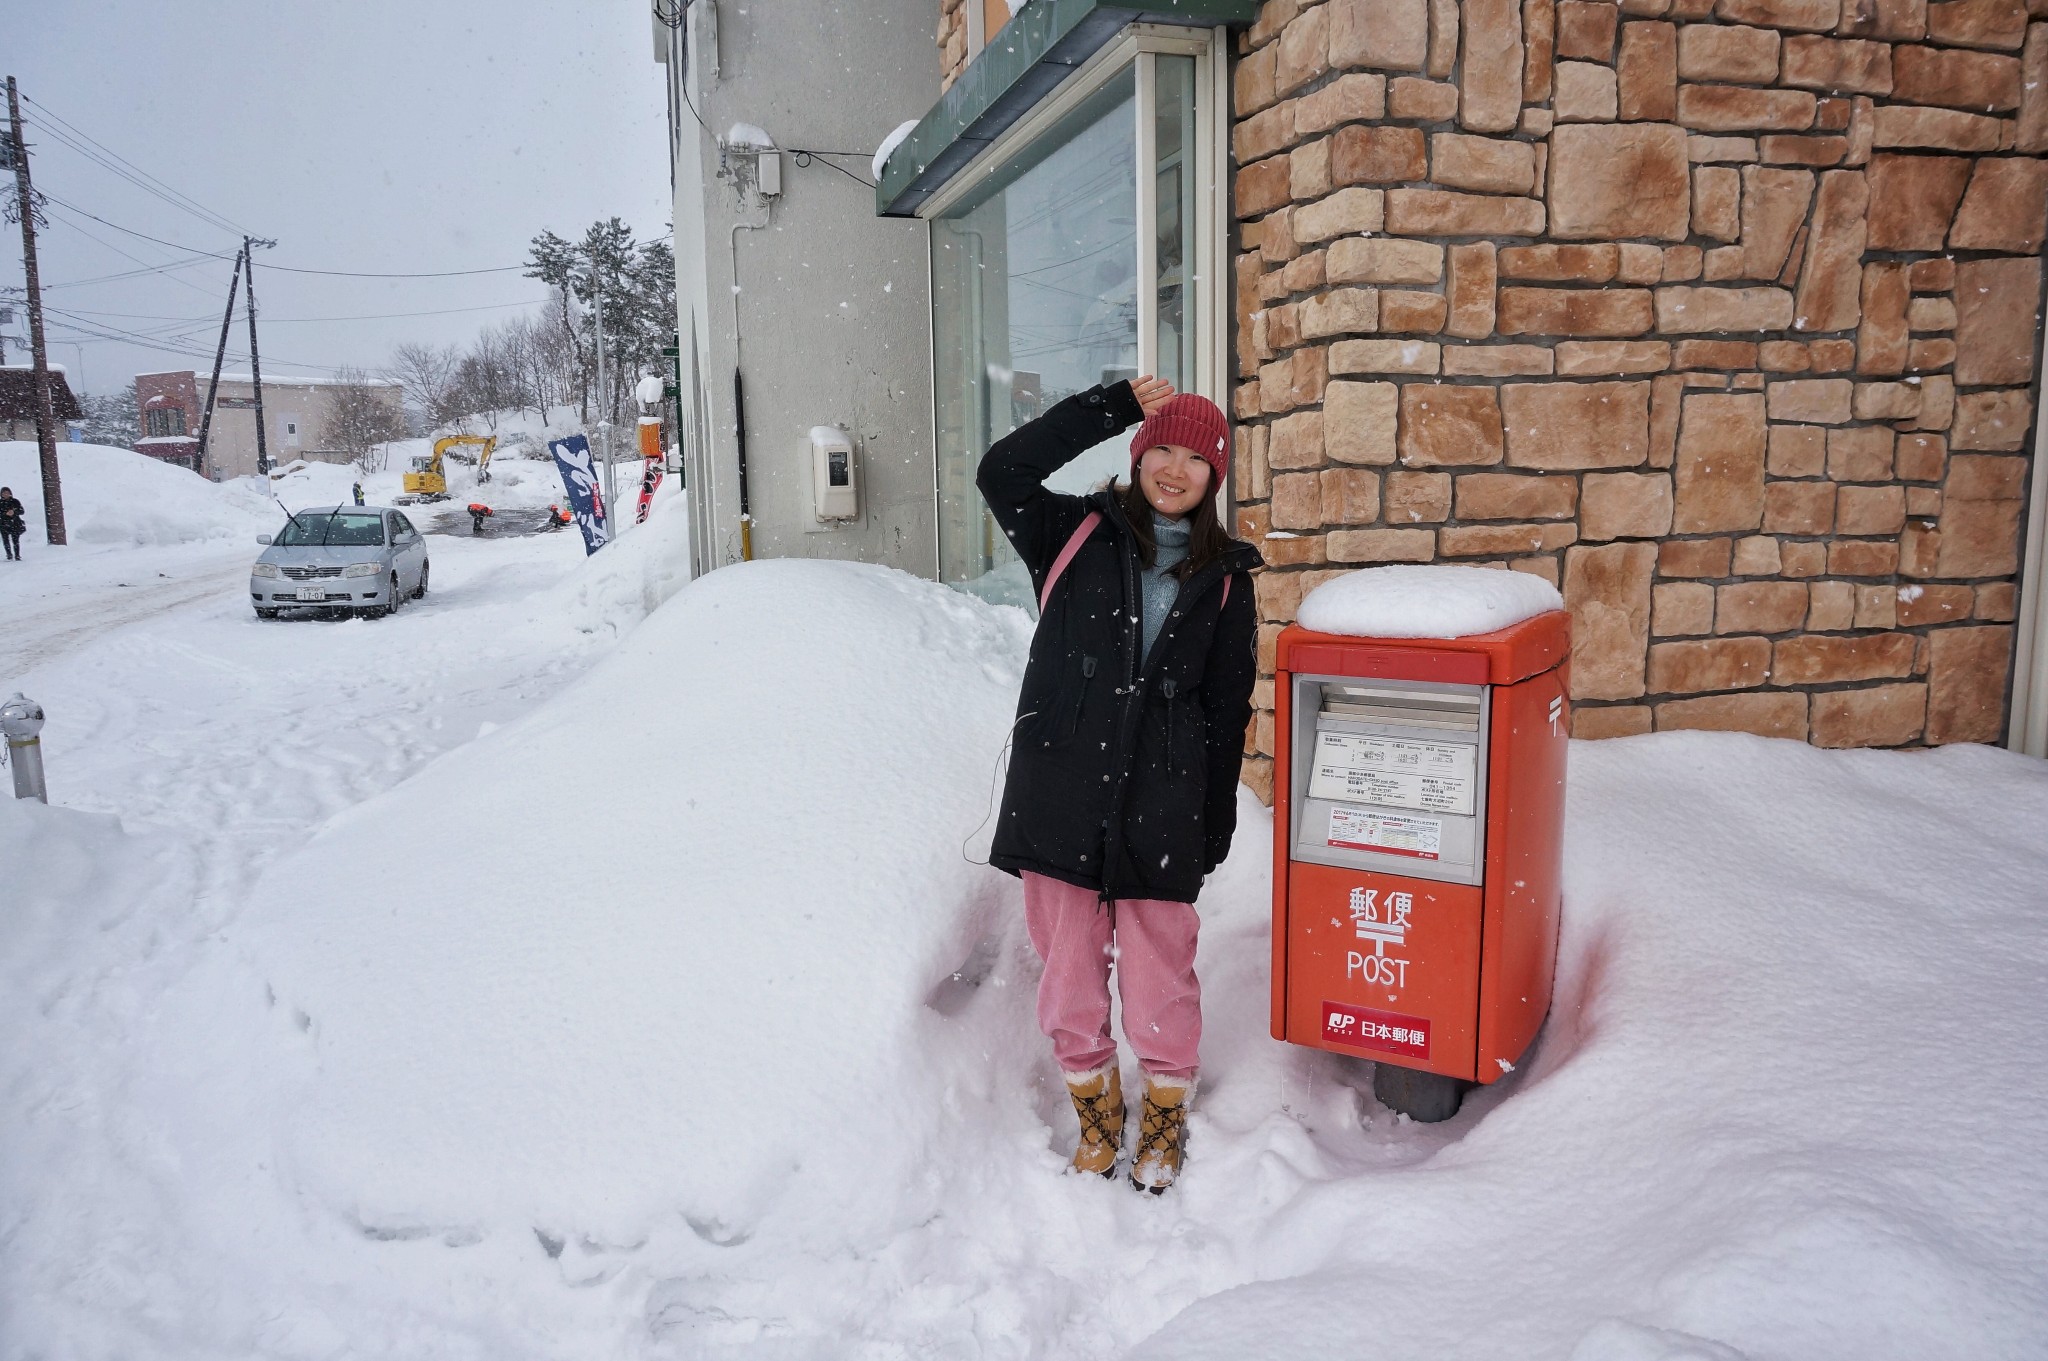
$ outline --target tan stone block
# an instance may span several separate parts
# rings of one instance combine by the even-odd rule
[[[1930,339],[1916,339],[1909,344],[1907,368],[1910,372],[1923,373],[1951,366],[1954,362],[1956,350],[1953,340],[1945,338]]]
[[[2036,357],[2041,265],[2039,259],[1983,259],[1957,263],[1955,382],[1969,386],[2028,383]]]
[[[1428,14],[1426,0],[1331,0],[1328,41],[1329,61],[1337,68],[1366,67],[1399,71],[1421,71],[1428,58]]]
[[[1290,102],[1266,110],[1237,124],[1232,135],[1233,153],[1241,164],[1247,164],[1286,149],[1295,139],[1295,106]]]
[[[1664,248],[1663,253],[1664,267],[1661,280],[1668,283],[1691,281],[1702,276],[1704,252],[1699,246],[1681,245]]]
[[[1578,537],[1575,527],[1568,523],[1517,525],[1463,525],[1446,527],[1439,531],[1439,552],[1443,557],[1502,556],[1532,552],[1551,552],[1575,542]]]
[[[1618,115],[1618,86],[1616,72],[1609,66],[1585,62],[1563,62],[1557,67],[1553,110],[1559,121],[1594,122],[1612,122]]]
[[[1968,585],[1915,585],[1894,588],[1896,625],[1903,628],[1959,622],[1969,619],[1975,602],[1975,590]]]
[[[1961,394],[1956,399],[1956,417],[1948,442],[1952,450],[2010,451],[2023,448],[2031,429],[2032,403],[2026,390],[1994,390]]]
[[[1648,689],[1654,693],[1676,693],[1743,689],[1762,685],[1770,675],[1771,643],[1765,638],[1739,637],[1658,643],[1650,646],[1648,662]]]
[[[1930,634],[1929,699],[1925,736],[1928,743],[1971,742],[1995,743],[2003,736],[2006,686],[2012,657],[2013,628],[2005,626],[1972,626],[1937,630]]]
[[[2022,99],[2014,149],[2022,152],[2037,153],[2048,150],[2048,25],[2035,24],[2028,27],[2022,60]]]
[[[1736,280],[1744,275],[1743,252],[1739,246],[1723,246],[1709,249],[1705,252],[1703,274],[1704,281],[1716,283]]]
[[[1379,474],[1368,468],[1330,468],[1319,474],[1319,524],[1311,527],[1368,524],[1379,518],[1381,499]],[[1274,505],[1278,506],[1279,498],[1276,490]]]
[[[1238,507],[1235,528],[1236,536],[1248,542],[1257,543],[1268,537],[1272,529],[1270,506],[1265,504]]]
[[[1233,75],[1233,104],[1240,119],[1255,114],[1273,103],[1276,97],[1274,82],[1278,54],[1276,48],[1268,47],[1239,59]]]
[[[1783,83],[1792,87],[1843,93],[1886,95],[1893,91],[1892,48],[1881,41],[1841,40],[1799,34],[1785,41]]]
[[[1928,686],[1920,683],[1901,683],[1841,691],[1820,692],[1812,695],[1811,743],[1822,748],[1885,747],[1901,746],[1920,738],[1925,722]]]
[[[1349,122],[1380,119],[1386,114],[1386,77],[1377,74],[1349,73],[1293,101],[1296,135],[1309,136]]]
[[[1644,238],[1682,242],[1690,226],[1688,163],[1684,130],[1668,124],[1561,125],[1552,133],[1548,196],[1551,213],[1551,234],[1562,239],[1601,239]]]
[[[1325,451],[1330,460],[1357,465],[1382,465],[1392,463],[1396,456],[1398,386],[1392,383],[1332,380],[1325,390],[1323,405]]]
[[[1381,301],[1380,330],[1390,334],[1438,334],[1443,330],[1447,317],[1447,302],[1439,293],[1383,289]]]
[[[1708,584],[1692,582],[1656,583],[1653,588],[1652,634],[1661,637],[1705,636],[1713,630],[1715,588]]]
[[[1524,109],[1518,127],[1523,136],[1533,138],[1547,138],[1555,125],[1555,118],[1550,109],[1532,107]]]
[[[1896,476],[1905,481],[1937,482],[1944,478],[1947,457],[1947,441],[1942,435],[1923,433],[1898,435],[1896,443]]]
[[[1443,247],[1431,243],[1390,238],[1343,238],[1328,247],[1327,276],[1334,283],[1435,283],[1443,276]]]
[[[1274,156],[1244,167],[1238,171],[1235,181],[1234,206],[1241,217],[1258,217],[1287,204],[1291,197],[1290,167],[1286,156]]]
[[[1264,0],[1256,19],[1244,36],[1241,51],[1250,48],[1262,48],[1276,40],[1284,29],[1304,8],[1303,0]]]
[[[1663,278],[1664,248],[1648,243],[1623,243],[1619,249],[1616,279],[1620,282],[1630,284],[1655,284]]]
[[[1833,340],[1817,339],[1808,343],[1808,349],[1811,371],[1818,374],[1846,373],[1853,368],[1854,356],[1854,341],[1846,339]]]
[[[2037,5],[2021,3],[2017,0],[1954,0],[1950,3],[1930,4],[1928,8],[1928,35],[1933,41],[1960,46],[2013,50],[2021,47],[2029,13],[2039,17]]]
[[[1773,657],[1773,680],[1782,685],[1837,684],[1911,675],[1916,640],[1912,634],[1884,633],[1850,638],[1807,636],[1784,639],[1775,645]]]
[[[1504,247],[1499,251],[1498,268],[1501,277],[1522,280],[1557,282],[1604,283],[1613,279],[1619,268],[1620,249],[1612,244],[1588,245],[1546,245]]]
[[[1736,540],[1733,550],[1733,574],[1737,576],[1777,576],[1781,574],[1782,554],[1779,541],[1774,537],[1763,535],[1753,535]]]
[[[1663,577],[1678,578],[1723,578],[1730,575],[1733,542],[1726,538],[1684,540],[1667,539],[1658,545],[1658,574]]]
[[[1379,327],[1379,293],[1372,288],[1337,288],[1312,296],[1299,305],[1297,316],[1301,335],[1305,338],[1314,339],[1344,334],[1376,331]]]
[[[1689,534],[1759,528],[1764,503],[1765,403],[1759,395],[1698,393],[1686,396],[1676,462],[1675,532]]]
[[[1649,635],[1651,573],[1657,558],[1656,546],[1648,544],[1617,544],[1566,549],[1562,591],[1573,620],[1570,683],[1573,699],[1628,699],[1644,694],[1644,661]]]
[[[1680,286],[1661,287],[1655,291],[1656,329],[1663,334],[1697,334],[1721,332],[1760,332],[1786,329],[1793,322],[1793,294],[1782,288],[1720,288]]]
[[[1786,478],[1810,478],[1822,476],[1826,468],[1826,429],[1814,426],[1775,425],[1770,428],[1767,467],[1771,476]]]
[[[1676,117],[1676,30],[1674,24],[1653,22],[1633,22],[1623,25],[1618,71],[1620,115],[1624,120],[1667,122]]]
[[[1523,100],[1523,56],[1522,7],[1518,0],[1465,0],[1463,28],[1463,78],[1459,120],[1469,131],[1505,132],[1515,127]]]
[[[1452,479],[1449,474],[1432,472],[1394,471],[1387,474],[1383,498],[1383,516],[1388,525],[1425,524],[1440,523],[1449,518],[1452,499]]]
[[[1898,543],[1861,540],[1835,540],[1828,544],[1828,571],[1834,575],[1846,577],[1889,577],[1899,572],[1900,550]]]
[[[1898,601],[1903,589],[1888,584],[1868,585],[1851,585],[1847,583],[1831,583],[1853,591],[1855,601],[1852,626],[1861,629],[1892,630],[1898,626]]]
[[[1648,290],[1619,288],[1589,289],[1548,289],[1504,286],[1498,290],[1497,330],[1501,335],[1636,336],[1650,330],[1656,320],[1651,294]]]
[[[1672,479],[1667,473],[1594,473],[1585,476],[1579,515],[1581,537],[1589,541],[1660,537],[1671,532],[1673,513]]]
[[[1554,367],[1554,351],[1542,346],[1519,344],[1445,347],[1444,372],[1446,376],[1500,377],[1514,376],[1540,376],[1550,374]]]
[[[1908,309],[1910,302],[1908,267],[1901,263],[1875,262],[1864,266],[1861,303],[1862,316],[1856,340],[1858,373],[1874,375],[1903,373],[1909,353]],[[1919,395],[1916,389],[1912,401],[1915,413],[1919,407]]]
[[[1841,0],[1718,0],[1711,12],[1722,21],[1793,30],[1824,32],[1836,27],[1841,11]]]
[[[1292,357],[1288,356],[1262,365],[1256,391],[1263,410],[1269,413],[1277,413],[1291,410],[1294,404],[1290,396],[1293,379],[1294,367]]]
[[[1578,489],[1577,479],[1563,475],[1463,474],[1456,479],[1456,514],[1460,520],[1560,520],[1572,518],[1576,506]]]
[[[1885,482],[1893,478],[1893,461],[1894,433],[1882,427],[1861,427],[1828,431],[1827,475],[1836,482]]]
[[[1544,231],[1544,207],[1540,201],[1528,198],[1475,195],[1442,190],[1405,188],[1387,191],[1387,230],[1398,234],[1420,236],[1536,236]]]
[[[1460,8],[1457,0],[1429,0],[1430,53],[1427,68],[1427,75],[1440,80],[1450,76],[1455,70],[1458,54],[1460,30]]]
[[[1422,528],[1333,530],[1326,537],[1326,550],[1329,561],[1364,565],[1403,562],[1432,562],[1436,556],[1435,531]]]
[[[1957,310],[1952,299],[1940,297],[1912,297],[1907,306],[1906,316],[1909,330],[1913,332],[1945,332],[1954,330],[1957,319]]]
[[[1331,176],[1334,183],[1347,186],[1410,182],[1426,178],[1425,140],[1421,129],[1352,124],[1341,127],[1331,136]]]
[[[1946,497],[1941,512],[1933,575],[1949,578],[1968,578],[2010,575],[2018,571],[2020,511],[2024,503],[2016,500],[1968,500]]]
[[[1905,519],[1904,489],[1897,486],[1844,485],[1838,491],[1836,533],[1846,535],[1895,535],[1903,528]]]
[[[1431,138],[1431,179],[1450,188],[1509,194],[1528,195],[1535,191],[1535,148],[1527,143],[1438,131]]]
[[[1308,411],[1285,416],[1271,424],[1268,460],[1271,467],[1283,470],[1296,470],[1318,466],[1323,462],[1323,438],[1324,412]]]
[[[1404,76],[1390,80],[1388,99],[1388,115],[1394,118],[1434,123],[1449,122],[1457,116],[1459,105],[1459,88],[1455,83]]]
[[[1509,569],[1542,578],[1557,588],[1561,583],[1561,574],[1556,554],[1514,559],[1506,564]],[[1493,564],[1477,564],[1489,567]]]
[[[1258,615],[1262,623],[1283,623],[1293,620],[1303,595],[1306,573],[1265,571],[1254,575],[1253,581],[1259,607]]]
[[[1725,242],[1735,241],[1741,233],[1741,173],[1733,167],[1709,165],[1693,171],[1692,227],[1695,234]]]
[[[1318,473],[1278,473],[1274,476],[1270,509],[1272,527],[1284,530],[1316,529],[1321,525],[1321,509]]]
[[[1759,138],[1761,159],[1765,164],[1803,166],[1823,168],[1841,165],[1847,157],[1850,149],[1848,140],[1840,136],[1813,136],[1782,134],[1770,134]]]
[[[1772,29],[1716,24],[1695,24],[1678,31],[1677,74],[1687,81],[1722,81],[1746,84],[1769,84],[1775,82],[1779,73],[1781,37]]]
[[[1617,4],[1595,0],[1562,0],[1557,9],[1556,53],[1559,58],[1606,62],[1611,60],[1618,27],[1619,11]]]
[[[1423,467],[1489,465],[1499,463],[1503,456],[1502,416],[1497,390],[1491,387],[1414,383],[1401,388],[1400,445],[1403,464]]]
[[[1652,380],[1652,395],[1650,417],[1650,447],[1647,462],[1653,468],[1668,468],[1674,463],[1682,400],[1687,380],[1680,375],[1662,375]]]
[[[1290,295],[1318,290],[1326,284],[1326,251],[1313,249],[1289,262],[1280,271],[1284,287]]]
[[[1760,157],[1757,138],[1734,136],[1725,137],[1694,133],[1688,135],[1688,158],[1692,164],[1722,163],[1743,164],[1756,162]]]
[[[1337,374],[1388,373],[1435,375],[1440,371],[1441,346],[1436,343],[1410,339],[1340,340],[1331,346],[1330,372]]]
[[[1742,277],[1773,280],[1784,268],[1797,234],[1806,217],[1816,179],[1811,171],[1752,166],[1742,169]]]
[[[1292,234],[1299,243],[1311,244],[1354,233],[1378,232],[1384,228],[1384,192],[1376,189],[1344,188],[1319,201],[1296,207],[1292,217]]]
[[[1806,737],[1808,696],[1800,693],[1773,692],[1765,693],[1718,695],[1662,702],[1654,706],[1657,731],[1693,730],[1750,733],[1765,737],[1800,740]]]
[[[1856,593],[1863,590],[1889,591],[1887,587],[1859,587],[1847,582],[1821,581],[1809,585],[1809,605],[1806,628],[1813,632],[1843,632],[1854,626]]]
[[[1492,333],[1496,318],[1496,246],[1491,242],[1474,242],[1449,246],[1446,286],[1447,315],[1445,329],[1451,335],[1467,338],[1480,338]]]
[[[1901,382],[1860,383],[1856,385],[1852,409],[1857,420],[1908,420],[1918,415],[1921,403],[1921,390],[1916,380]]]
[[[1948,496],[1961,499],[2021,499],[2026,493],[2028,459],[2022,458],[1959,453],[1949,464],[1945,486]]]
[[[1288,404],[1290,408],[1320,403],[1327,380],[1327,348],[1322,346],[1309,346],[1294,352],[1288,394]]]
[[[1319,139],[1311,143],[1295,148],[1290,154],[1290,193],[1295,200],[1315,200],[1326,196],[1332,189],[1330,166],[1330,144],[1328,139]]]
[[[1867,245],[1874,250],[1940,250],[1970,174],[1970,161],[1959,157],[1878,154],[1872,157],[1868,170],[1871,197]]]
[[[1807,536],[1825,535],[1832,530],[1836,487],[1828,482],[1770,482],[1766,487],[1763,527],[1768,533]]]
[[[1760,343],[1758,351],[1759,366],[1767,372],[1777,373],[1806,371],[1810,365],[1809,349],[1804,343],[1793,341],[1766,341]]]
[[[1651,709],[1646,705],[1609,705],[1594,707],[1576,707],[1572,709],[1570,735],[1575,740],[1601,740],[1646,734],[1651,731]]]
[[[1926,34],[1926,0],[1844,0],[1838,32],[1845,35],[1900,41],[1917,41]]]
[[[1556,0],[1522,0],[1524,49],[1522,73],[1522,101],[1527,104],[1541,104],[1553,94],[1553,77],[1556,58]]]
[[[1973,619],[2004,622],[2014,620],[2016,613],[2016,587],[2012,582],[1988,583],[1976,587]]]
[[[1944,293],[1952,291],[1954,284],[1954,261],[1946,258],[1913,261],[1910,267],[1910,280],[1914,293]]]
[[[1947,430],[1953,425],[1955,410],[1955,387],[1953,377],[1943,374],[1931,374],[1922,376],[1922,400],[1920,418],[1912,424],[1915,430]]]
[[[1926,519],[1938,516],[1944,497],[1939,489],[1926,487],[1907,487],[1906,492],[1906,512],[1908,516]]]
[[[1807,91],[1768,90],[1726,85],[1680,84],[1678,91],[1678,122],[1685,127],[1710,132],[1767,131],[1800,131],[1811,127],[1817,108],[1816,98]]]
[[[1649,434],[1649,383],[1622,382],[1507,384],[1500,390],[1507,435],[1507,460],[1512,466],[1558,470],[1636,467],[1647,461]]]
[[[1309,9],[1286,24],[1279,37],[1275,79],[1275,92],[1283,97],[1320,76],[1328,70],[1329,30],[1330,7],[1326,5]]]
[[[1677,369],[1707,369],[1748,370],[1757,368],[1759,349],[1757,342],[1717,340],[1683,340],[1672,345],[1672,363]]]
[[[1768,383],[1767,394],[1770,419],[1777,421],[1843,425],[1851,419],[1853,384],[1846,379],[1794,379]]]
[[[1598,376],[1661,372],[1672,367],[1671,345],[1666,341],[1566,341],[1557,345],[1557,373],[1561,376]]]
[[[1780,575],[1790,578],[1805,578],[1817,576],[1826,570],[1826,545],[1816,542],[1788,541],[1781,542],[1781,558]]]
[[[1860,313],[1861,259],[1864,250],[1869,194],[1863,171],[1829,171],[1822,174],[1813,215],[1812,234],[1795,294],[1794,330],[1824,332],[1846,330],[1856,324]]]
[[[1953,110],[1892,105],[1878,107],[1872,112],[1872,146],[1880,148],[1922,148],[1968,152],[1987,152],[2001,149],[2003,121],[1995,117]]]
[[[1892,54],[1894,97],[1909,103],[1947,107],[1978,113],[2015,110],[2019,107],[2021,90],[2021,62],[2014,57],[1918,46],[1900,46]]]

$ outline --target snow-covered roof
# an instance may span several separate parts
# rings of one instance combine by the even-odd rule
[[[144,437],[136,441],[136,447],[147,445],[197,443],[197,436],[185,435],[162,435]]]

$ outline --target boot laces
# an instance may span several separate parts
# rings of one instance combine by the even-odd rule
[[[1144,1101],[1137,1154],[1137,1161],[1159,1160],[1171,1166],[1177,1165],[1184,1135],[1186,1115],[1186,1101],[1166,1105],[1156,1102],[1148,1091]]]
[[[1079,1120],[1081,1143],[1086,1144],[1105,1144],[1113,1148],[1120,1148],[1124,1122],[1124,1112],[1120,1101],[1112,1101],[1113,1093],[1106,1082],[1102,1093],[1091,1096],[1074,1095],[1073,1099]]]

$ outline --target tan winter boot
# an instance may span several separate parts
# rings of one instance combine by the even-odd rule
[[[1139,1142],[1135,1148],[1130,1177],[1133,1186],[1159,1195],[1175,1182],[1184,1158],[1187,1110],[1194,1091],[1194,1079],[1157,1078],[1148,1073],[1144,1093]]]
[[[1126,1112],[1117,1065],[1113,1062],[1093,1072],[1065,1074],[1068,1090],[1079,1120],[1080,1138],[1070,1166],[1073,1171],[1109,1177],[1114,1175],[1121,1150],[1126,1123]]]

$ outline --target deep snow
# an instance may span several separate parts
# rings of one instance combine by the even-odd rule
[[[975,864],[1029,631],[1025,615],[878,568],[782,561],[730,568],[682,588],[681,508],[585,562],[573,536],[436,543],[436,595],[380,623],[257,625],[238,597],[121,630],[25,678],[50,710],[52,808],[0,803],[0,1034],[0,1340],[8,1357],[1506,1356],[1602,1361],[2039,1356],[2048,1346],[2044,1100],[2030,1043],[2048,1020],[2048,929],[2041,916],[2048,769],[1992,749],[1842,753],[1729,734],[1668,734],[1572,747],[1564,940],[1551,1022],[1524,1065],[1443,1126],[1417,1127],[1376,1107],[1367,1063],[1278,1045],[1265,1034],[1269,816],[1244,794],[1236,851],[1204,892],[1205,1071],[1185,1181],[1163,1200],[1059,1174],[1073,1125],[1029,1004],[1034,975],[1013,880]]]

